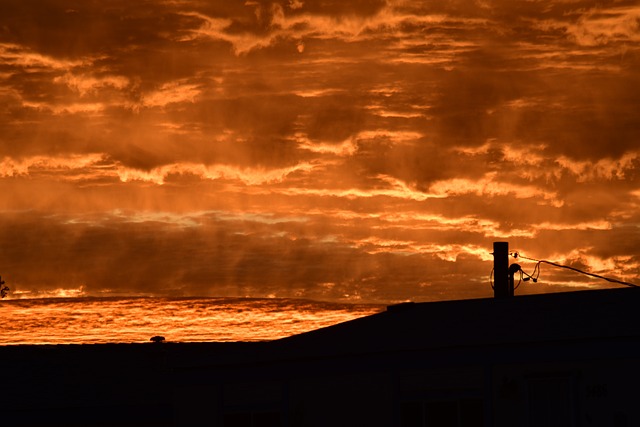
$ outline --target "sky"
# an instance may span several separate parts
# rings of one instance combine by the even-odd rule
[[[283,0],[279,1],[127,0],[0,0],[0,274],[16,295],[148,295],[286,297],[367,302],[420,301],[491,296],[492,242],[508,241],[511,249],[532,258],[549,260],[628,282],[640,283],[640,7],[636,1],[530,0]],[[538,284],[523,283],[517,294],[610,287],[608,283],[543,264]],[[523,269],[531,274],[534,263],[522,260]]]

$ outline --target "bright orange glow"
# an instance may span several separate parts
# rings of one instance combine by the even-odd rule
[[[58,1],[45,5],[34,2],[0,3],[0,274],[16,297],[56,295],[92,298],[110,292],[120,295],[207,297],[250,296],[381,303],[490,296],[491,242],[504,239],[527,256],[564,263],[630,282],[640,282],[640,47],[639,8],[636,1],[477,1],[459,2],[391,0],[351,1],[287,0],[235,2],[155,1],[154,6],[117,0],[109,8],[95,2]],[[529,283],[518,291],[531,293],[610,285],[546,267],[537,285]]]
[[[227,298],[208,299],[94,298],[80,298],[75,290],[61,290],[56,291],[60,298],[5,301],[0,303],[6,324],[0,339],[0,345],[15,344],[73,344],[147,342],[153,336],[161,334],[170,342],[232,341],[259,341],[276,339],[343,322],[384,310],[384,306],[319,303],[298,300]]]

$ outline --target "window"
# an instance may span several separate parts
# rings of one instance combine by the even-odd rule
[[[224,427],[251,427],[251,413],[226,413],[224,417],[223,423]]]
[[[422,402],[404,402],[401,406],[401,427],[424,427],[424,406]]]
[[[417,401],[411,401],[403,402],[401,406],[401,427],[480,427],[484,426],[484,418],[483,403],[482,399],[476,398],[468,398],[464,399],[431,400]]]
[[[276,412],[254,412],[253,415],[253,427],[279,427],[281,424],[280,418],[280,414]]]
[[[574,425],[573,408],[573,392],[572,381],[570,377],[543,377],[541,378],[529,378],[528,383],[529,413],[530,427],[571,427]]]
[[[281,417],[279,412],[265,411],[260,412],[255,411],[253,412],[234,412],[226,413],[223,418],[223,427],[281,427]]]
[[[429,427],[433,426],[446,427],[458,427],[458,420],[459,416],[458,411],[458,401],[434,401],[432,402],[426,402],[425,407],[425,425]]]

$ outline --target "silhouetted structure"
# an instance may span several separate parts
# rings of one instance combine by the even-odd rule
[[[410,303],[392,306],[385,312],[280,340],[256,343],[140,344],[1,347],[0,352],[4,404],[0,424],[10,426],[233,426],[237,427],[308,426],[509,426],[640,426],[640,415],[635,409],[640,378],[640,324],[637,317],[640,295],[638,288],[619,289],[431,303]]]
[[[5,281],[0,278],[0,298],[5,298],[8,293],[10,290],[10,288],[6,286],[3,285],[5,285]]]
[[[492,276],[494,279],[494,298],[502,298],[513,297],[514,295],[513,281],[509,278],[509,253],[508,242],[493,242],[494,270]]]

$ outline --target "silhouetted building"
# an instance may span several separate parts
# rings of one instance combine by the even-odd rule
[[[635,409],[640,379],[640,289],[628,288],[490,299],[392,305],[385,312],[277,341],[254,343],[163,343],[104,345],[20,346],[0,348],[3,405],[0,426],[220,426],[231,427],[314,426],[453,426],[542,426],[640,426],[640,414]]]

